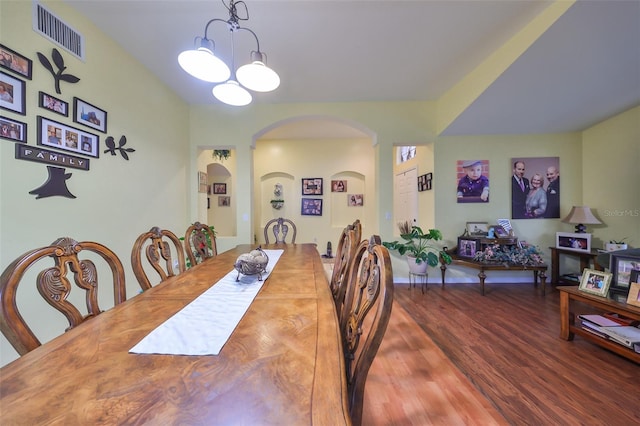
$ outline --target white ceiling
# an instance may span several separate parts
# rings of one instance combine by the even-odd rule
[[[261,50],[268,55],[268,64],[280,74],[282,84],[275,92],[253,94],[256,103],[293,103],[436,100],[548,6],[551,1],[535,0],[434,0],[416,1],[246,0],[250,20],[241,23],[258,34]],[[445,134],[510,134],[579,131],[640,103],[640,0],[579,0],[466,110],[446,129]],[[228,19],[228,13],[221,0],[65,0],[129,52],[190,104],[218,104],[211,94],[212,84],[199,81],[189,76],[177,65],[177,55],[183,50],[192,48],[195,36],[203,36],[206,23],[213,18]],[[217,52],[223,59],[230,56],[229,35],[224,25],[217,23],[209,28],[208,38],[215,39]],[[246,33],[237,33],[236,37],[236,62],[242,64],[248,60],[248,52],[255,49],[255,43]],[[91,51],[89,46],[87,56],[100,53]]]

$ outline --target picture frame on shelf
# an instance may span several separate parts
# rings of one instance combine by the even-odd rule
[[[323,195],[323,178],[302,178],[302,195]]]
[[[458,237],[457,254],[459,257],[470,258],[470,259],[474,258],[476,253],[480,250],[481,246],[480,239],[478,238]]]
[[[466,222],[466,232],[470,235],[476,235],[483,236],[487,234],[488,232],[488,222]]]
[[[509,234],[502,226],[498,225],[493,225],[489,227],[489,233],[490,235],[492,229],[493,231],[494,238],[504,238],[509,236]]]
[[[40,91],[38,96],[39,102],[39,107],[43,108],[52,112],[68,117],[69,105],[68,103],[44,92]]]
[[[22,115],[26,115],[26,82],[10,75],[0,71],[0,108]]]
[[[322,216],[322,210],[323,200],[319,198],[301,198],[301,215],[318,216]]]
[[[585,233],[576,233],[556,232],[556,248],[560,248],[578,252],[591,253],[591,234]]]
[[[612,278],[612,274],[610,272],[598,271],[599,270],[584,268],[579,286],[579,290],[588,293],[603,297],[607,297]]]
[[[99,147],[99,136],[61,123],[42,116],[37,116],[38,129],[37,144],[39,145],[52,147],[61,150],[68,151],[87,156],[98,158],[100,154]]]
[[[2,44],[0,44],[0,67],[15,73],[29,80],[32,80],[32,60],[24,56]]]
[[[95,129],[100,131],[106,134],[107,128],[107,112],[79,98],[75,97],[73,99],[74,110],[73,121]]]
[[[626,303],[633,306],[640,307],[640,282],[635,281],[635,282],[630,283],[630,286],[626,301]],[[637,276],[635,280],[638,280]]]
[[[9,117],[0,116],[0,138],[15,142],[26,143],[27,139],[27,124],[25,123],[8,118]]]
[[[620,254],[616,254],[615,252],[611,252],[609,270],[613,275],[611,288],[628,290],[632,281],[632,272],[636,272],[636,274],[640,272],[640,256],[632,256]]]
[[[227,194],[227,187],[226,183],[213,183],[213,194]]]

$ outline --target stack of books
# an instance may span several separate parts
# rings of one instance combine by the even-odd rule
[[[582,328],[586,331],[634,350],[635,352],[640,353],[640,334],[639,321],[616,314],[607,313],[602,315],[594,314],[587,314],[579,315]]]

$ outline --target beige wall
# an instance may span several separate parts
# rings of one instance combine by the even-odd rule
[[[74,95],[107,111],[107,134],[85,129],[100,136],[100,158],[90,158],[90,171],[66,169],[72,176],[67,182],[68,189],[78,198],[50,197],[36,200],[29,192],[43,184],[47,178],[47,168],[44,164],[14,159],[14,144],[5,140],[0,141],[0,268],[4,269],[14,258],[30,249],[47,245],[59,237],[68,236],[80,241],[89,240],[103,243],[116,252],[125,266],[128,297],[134,296],[140,288],[130,268],[130,253],[135,237],[155,225],[183,234],[190,221],[187,217],[187,199],[188,133],[188,108],[179,98],[118,46],[104,36],[91,24],[60,2],[47,3],[48,7],[86,37],[86,62],[82,62],[60,48],[69,72],[81,79],[77,84],[61,83],[61,94],[56,94],[52,76],[37,60],[36,51],[50,56],[54,44],[31,30],[31,1],[1,1],[0,6],[0,38],[3,44],[33,60],[33,80],[26,80],[26,117],[3,110],[1,115],[27,123],[28,145],[35,146],[37,142],[36,116],[40,115],[79,128],[84,126],[72,122],[72,115],[65,117],[51,113],[38,107],[38,92],[43,91],[68,102],[72,113]],[[38,335],[45,341],[61,332],[67,326],[63,317],[45,304],[30,280],[19,295],[19,301],[25,310],[25,316]],[[129,160],[103,153],[105,138],[109,134],[117,141],[126,134],[128,146],[135,149]],[[0,363],[4,364],[17,356],[4,337],[0,338]],[[103,310],[113,305],[113,295],[100,292]]]

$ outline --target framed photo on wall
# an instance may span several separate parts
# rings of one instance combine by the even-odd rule
[[[316,198],[302,198],[301,203],[301,215],[322,216],[322,199]]]
[[[39,107],[43,108],[55,113],[68,117],[69,104],[66,102],[44,92],[40,91],[39,94]]]
[[[26,115],[26,83],[22,80],[0,71],[0,108],[22,115]]]
[[[347,188],[347,181],[345,180],[332,180],[331,183],[331,191],[334,192],[346,192]]]
[[[55,121],[41,116],[37,116],[38,130],[38,135],[37,142],[38,144],[97,158],[99,157],[99,136]]]
[[[229,207],[230,205],[230,196],[218,196],[218,206],[221,207]]]
[[[302,195],[323,195],[323,178],[302,178]]]
[[[489,160],[474,160],[458,160],[456,167],[456,183],[457,181],[456,195],[458,203],[482,203],[489,202]]]
[[[363,194],[348,194],[347,197],[347,205],[352,207],[356,207],[363,206]]]
[[[18,74],[23,77],[30,80],[32,79],[32,60],[1,44],[0,45],[0,68],[2,68]]]
[[[213,194],[226,194],[227,192],[227,190],[226,183],[213,183]]]
[[[106,134],[107,128],[107,112],[91,104],[76,97],[73,98],[74,106],[74,112],[73,121],[95,129],[100,131]]]
[[[208,191],[208,186],[207,182],[208,180],[207,173],[205,172],[199,171],[198,174],[198,192],[201,193],[207,193]]]
[[[20,122],[0,115],[0,138],[8,140],[15,142],[19,142],[26,143],[27,125],[26,123]]]

